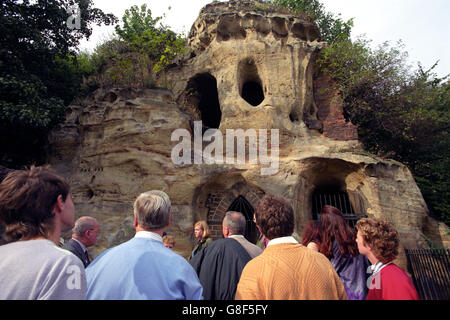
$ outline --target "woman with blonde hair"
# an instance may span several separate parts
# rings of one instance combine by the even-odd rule
[[[210,236],[210,232],[207,224],[206,221],[202,220],[197,222],[196,222],[194,226],[194,237],[199,240],[198,241],[193,250],[189,258],[189,260],[192,258],[200,251],[213,241],[211,237]]]

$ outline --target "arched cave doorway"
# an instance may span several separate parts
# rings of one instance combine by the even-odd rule
[[[324,205],[331,205],[339,209],[343,214],[345,219],[350,226],[354,227],[357,221],[362,218],[367,216],[360,200],[356,204],[356,211],[350,200],[349,196],[347,192],[335,187],[318,187],[314,192],[312,198],[312,216],[314,220],[320,219],[320,212]]]
[[[229,207],[227,211],[234,211],[241,212],[244,216],[246,220],[246,228],[244,236],[249,241],[255,244],[259,237],[259,232],[257,228],[255,223],[253,222],[254,210],[251,204],[242,196],[238,196]]]
[[[208,73],[204,73],[195,76],[189,80],[186,91],[188,95],[196,96],[197,100],[196,106],[201,115],[201,119],[204,127],[209,128],[219,128],[222,113],[221,112],[218,94],[216,78]]]

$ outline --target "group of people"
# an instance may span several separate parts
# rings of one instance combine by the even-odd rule
[[[345,222],[339,210],[330,206],[324,206],[318,222],[311,222],[305,230],[301,244],[294,237],[294,211],[289,202],[280,196],[267,194],[259,201],[254,214],[254,220],[266,244],[261,248],[244,238],[246,221],[242,213],[231,211],[226,213],[222,223],[223,239],[211,240],[206,222],[200,221],[194,225],[194,235],[199,240],[188,260],[173,251],[174,239],[165,233],[172,217],[170,198],[166,193],[156,190],[145,192],[138,196],[133,205],[135,235],[131,240],[104,251],[91,262],[86,249],[94,244],[100,229],[98,222],[92,217],[82,217],[75,222],[75,210],[70,193],[70,185],[49,167],[33,167],[29,169],[9,172],[0,184],[0,224],[5,226],[4,235],[6,244],[0,245],[0,284],[0,299],[125,299],[248,300],[321,299],[334,300],[357,299],[418,299],[417,292],[406,273],[392,262],[398,254],[398,233],[385,221],[365,218],[357,222],[357,235]],[[72,229],[72,239],[64,244],[64,249],[58,246],[61,233]]]
[[[302,244],[310,249],[323,254],[328,258],[339,276],[344,286],[348,299],[355,300],[419,300],[418,294],[411,280],[404,271],[391,262],[398,256],[399,239],[397,231],[387,222],[382,220],[363,218],[356,223],[357,232],[347,224],[341,211],[331,205],[325,205],[320,212],[320,219],[308,223],[303,234]]]

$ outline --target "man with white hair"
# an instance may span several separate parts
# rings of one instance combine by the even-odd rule
[[[171,213],[171,203],[167,194],[161,191],[153,190],[141,194],[134,203],[134,225],[136,232],[134,238],[122,244],[107,250],[94,260],[86,270],[86,274],[88,286],[87,297],[92,300],[100,299],[125,300],[138,300],[142,299],[149,300],[197,300],[202,299],[202,287],[194,270],[185,259],[163,245],[162,237],[164,230],[168,227]]]
[[[72,230],[72,238],[63,245],[63,249],[65,249],[71,252],[77,256],[83,263],[85,268],[90,264],[90,259],[87,250],[87,248],[94,245],[96,241],[99,231],[99,225],[96,219],[92,217],[87,216],[83,216],[76,221],[73,229]]]
[[[248,253],[252,259],[261,254],[263,250],[254,244],[247,240],[244,236],[246,225],[246,220],[243,214],[239,212],[231,211],[227,211],[222,223],[222,230],[224,238],[231,238],[237,241]]]
[[[190,260],[190,264],[193,266],[199,277],[200,281],[204,289],[204,298],[207,300],[230,300],[234,299],[236,288],[240,278],[243,269],[248,261],[260,254],[262,250],[256,246],[247,241],[244,237],[246,222],[245,218],[240,212],[228,211],[225,216],[222,223],[222,230],[224,239],[216,240],[203,249]]]

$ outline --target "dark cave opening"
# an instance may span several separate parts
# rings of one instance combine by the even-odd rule
[[[219,128],[220,123],[222,115],[218,96],[217,83],[216,79],[212,75],[208,73],[204,73],[196,76],[189,81],[188,87],[187,91],[191,94],[196,95],[198,99],[198,103],[197,107],[201,114],[201,119],[204,127],[213,128]]]
[[[264,93],[260,83],[253,81],[248,81],[243,84],[242,91],[242,98],[247,101],[247,102],[253,106],[257,106],[262,103],[265,97],[264,98]]]
[[[241,61],[238,66],[238,78],[239,92],[242,98],[251,105],[255,107],[261,104],[265,98],[264,91],[261,79],[258,73],[258,68],[253,58],[249,57]]]

